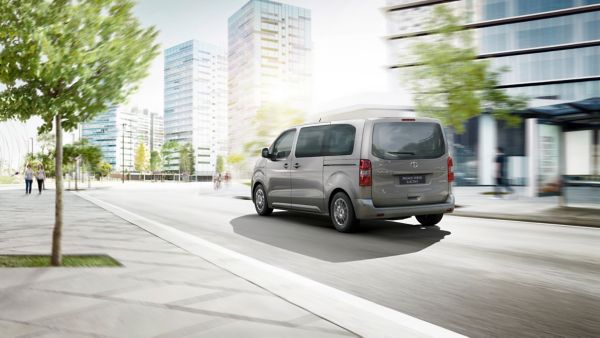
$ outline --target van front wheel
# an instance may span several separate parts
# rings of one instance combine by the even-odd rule
[[[432,214],[428,215],[421,215],[415,216],[418,222],[422,224],[424,226],[433,226],[439,223],[443,217],[443,214]]]
[[[269,208],[265,191],[262,185],[261,184],[257,185],[257,186],[254,191],[253,198],[254,204],[256,211],[259,215],[264,216],[270,215],[273,211],[273,209]]]
[[[335,228],[340,232],[346,233],[351,232],[354,230],[359,222],[356,218],[354,213],[353,206],[349,198],[346,194],[342,192],[336,193],[331,201],[330,208],[330,216]]]

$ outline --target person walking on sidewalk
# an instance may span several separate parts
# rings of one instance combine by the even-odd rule
[[[39,194],[41,194],[44,186],[45,174],[45,172],[42,164],[41,163],[38,167],[38,172],[37,170],[36,177],[38,186]]]
[[[33,170],[31,168],[31,164],[28,164],[24,172],[24,177],[26,185],[26,194],[31,194],[33,178],[34,174]]]
[[[506,157],[503,151],[503,147],[497,147],[497,155],[495,160],[496,168],[496,175],[495,198],[501,198],[501,192],[503,186],[507,193],[513,193],[513,189],[509,186],[507,177],[506,172]]]

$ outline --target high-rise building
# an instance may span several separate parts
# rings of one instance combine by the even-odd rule
[[[143,143],[148,154],[152,148],[159,150],[164,141],[162,119],[155,113],[150,112],[146,109],[142,109],[135,107],[129,109],[125,107],[117,106],[112,106],[105,112],[98,115],[93,119],[87,122],[82,125],[82,137],[87,140],[90,144],[99,146],[102,151],[104,161],[110,163],[115,171],[134,171],[134,157],[135,151],[139,145]]]
[[[312,70],[311,13],[309,9],[302,8],[267,0],[251,0],[229,18],[228,23],[229,103],[229,150],[233,153],[244,153],[244,145],[253,140],[255,134],[254,121],[257,112],[261,107],[271,104],[284,106],[305,112],[311,107],[311,84]]]
[[[390,51],[390,68],[399,69],[413,65],[410,46],[416,41],[432,37],[425,24],[434,6],[446,5],[467,16],[466,28],[473,30],[479,59],[490,59],[493,68],[508,66],[510,71],[502,75],[500,87],[506,89],[509,94],[523,94],[531,98],[546,98],[564,100],[580,100],[600,95],[600,0],[569,0],[551,1],[529,0],[450,0],[442,1],[390,0],[385,10],[386,14],[388,34],[387,40]]]
[[[195,156],[195,170],[197,175],[212,175],[215,171],[217,155],[226,156],[227,143],[227,63],[225,51],[219,47],[197,41],[191,40],[172,47],[165,50],[164,75],[164,125],[165,141],[175,141],[181,144],[191,143],[193,147]],[[179,166],[177,158],[173,163],[171,169],[176,170]]]
[[[466,121],[466,133],[454,136],[454,144],[457,184],[493,184],[495,173],[494,158],[497,146],[503,147],[508,157],[508,177],[512,183],[533,186],[545,179],[535,173],[546,171],[559,173],[557,165],[550,170],[544,167],[547,163],[536,163],[535,145],[541,142],[538,136],[562,123],[565,129],[576,127],[587,139],[598,140],[598,132],[584,129],[593,129],[587,110],[576,107],[586,107],[593,98],[600,96],[600,0],[433,0],[429,1],[413,0],[389,0],[384,10],[387,22],[391,78],[399,82],[400,72],[416,65],[410,47],[419,40],[435,39],[435,34],[428,30],[426,23],[435,6],[447,5],[465,17],[464,28],[472,31],[479,59],[489,60],[494,70],[507,65],[510,70],[501,76],[499,87],[512,95],[522,94],[529,98],[530,110],[550,112],[575,112],[552,121],[552,114],[532,112],[529,116],[540,116],[543,121],[535,121],[531,119],[517,127],[511,127],[487,114]],[[559,154],[558,141],[553,141],[551,154]],[[580,148],[585,149],[598,147],[587,141]],[[584,151],[584,161],[597,155]],[[546,139],[557,140],[559,131],[553,130],[553,136]],[[592,171],[577,171],[581,175]],[[576,138],[565,135],[564,140]]]

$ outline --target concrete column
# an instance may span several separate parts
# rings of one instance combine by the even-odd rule
[[[484,114],[479,117],[478,140],[478,185],[495,185],[495,160],[497,144],[497,122],[490,114]]]
[[[531,118],[526,120],[526,126],[525,133],[527,165],[527,179],[526,194],[530,197],[536,197],[538,192],[538,184],[537,180],[538,172],[538,163],[539,149],[537,119]]]

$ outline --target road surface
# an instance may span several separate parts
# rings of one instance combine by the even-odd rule
[[[470,336],[497,336],[530,337],[549,336],[600,337],[600,229],[532,223],[446,216],[437,227],[420,227],[414,218],[398,221],[381,221],[363,222],[360,232],[344,235],[335,231],[326,217],[279,211],[268,217],[257,216],[250,201],[239,198],[240,189],[233,189],[214,192],[210,184],[157,183],[153,184],[127,183],[121,186],[87,191],[89,195],[218,244],[241,253],[440,326]]]

